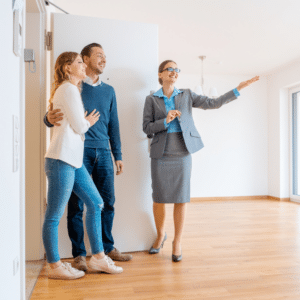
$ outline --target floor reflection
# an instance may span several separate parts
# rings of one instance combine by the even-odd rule
[[[36,283],[39,275],[45,263],[45,261],[43,260],[38,260],[36,261],[26,261],[26,300],[29,300]]]

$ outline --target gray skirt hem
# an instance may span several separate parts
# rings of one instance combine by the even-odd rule
[[[187,154],[182,156],[164,156],[159,159],[151,159],[151,167],[152,187],[153,191],[152,198],[155,203],[190,203],[190,187],[191,169],[192,163],[191,154]]]

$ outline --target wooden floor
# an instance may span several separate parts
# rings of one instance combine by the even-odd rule
[[[37,281],[39,275],[44,265],[44,260],[37,260],[35,261],[26,261],[25,266],[25,275],[26,281],[25,279],[26,285],[26,300],[30,299],[31,295],[32,292]]]
[[[55,299],[71,300],[118,299],[134,300],[153,299],[164,299],[247,300],[262,299],[300,300],[300,205],[295,203],[263,200],[234,201],[193,203],[189,204],[184,236],[183,251],[183,261],[179,263],[171,263],[171,246],[173,234],[172,213],[172,206],[168,206],[167,225],[168,238],[162,251],[157,255],[149,255],[145,252],[134,253],[134,260],[118,264],[124,267],[124,272],[118,275],[100,274],[88,274],[82,279],[71,281],[62,281],[48,280],[46,276],[46,268],[42,271],[31,298],[32,300]]]

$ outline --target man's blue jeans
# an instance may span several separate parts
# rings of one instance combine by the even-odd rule
[[[48,188],[47,207],[43,229],[43,240],[48,263],[54,263],[60,260],[58,249],[58,226],[70,197],[72,191],[81,198],[87,207],[86,222],[86,226],[92,250],[92,254],[103,252],[101,225],[101,211],[103,207],[103,201],[96,187],[86,169],[84,165],[80,168],[76,168],[60,160],[57,159],[45,158],[45,170],[48,180]]]
[[[85,147],[83,162],[89,174],[92,175],[93,180],[104,202],[104,207],[101,214],[102,239],[105,253],[108,253],[114,249],[114,242],[112,234],[112,230],[114,215],[114,205],[115,201],[114,186],[114,169],[110,149],[94,148],[89,148]],[[73,257],[82,256],[86,256],[86,251],[84,243],[84,236],[83,219],[82,221],[84,207],[82,199],[73,192],[68,203],[68,233],[72,243],[72,253]]]

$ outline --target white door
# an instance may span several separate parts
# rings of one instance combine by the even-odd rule
[[[121,135],[123,159],[125,169],[123,174],[115,177],[115,189],[116,193],[115,214],[113,233],[116,247],[123,252],[147,250],[151,245],[155,235],[155,228],[152,213],[151,181],[150,176],[150,161],[148,149],[148,142],[142,130],[142,118],[144,102],[147,95],[158,86],[157,76],[158,58],[158,25],[156,25],[70,15],[58,14],[52,14],[52,20],[53,44],[51,70],[54,70],[54,63],[59,54],[65,51],[75,51],[80,53],[83,47],[93,42],[101,44],[107,57],[107,63],[104,72],[101,76],[102,81],[113,86],[116,93]],[[67,230],[66,212],[59,226],[59,247],[61,257],[71,257],[71,243],[68,237]],[[85,234],[86,247],[89,252],[90,247],[88,241],[87,234]]]

